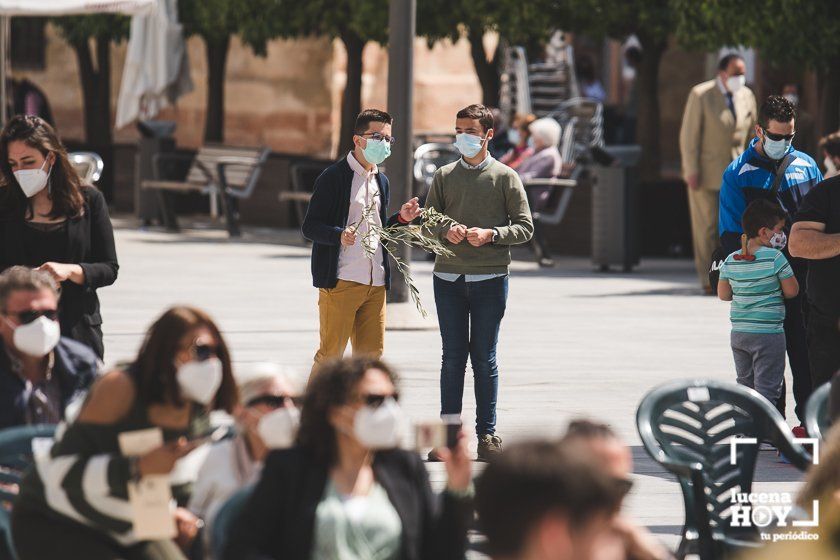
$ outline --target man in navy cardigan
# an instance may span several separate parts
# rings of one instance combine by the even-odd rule
[[[390,154],[390,147],[394,140],[391,134],[392,117],[384,111],[369,109],[358,114],[354,129],[354,149],[323,172],[316,180],[314,190],[302,228],[303,235],[313,242],[311,265],[314,286],[319,289],[320,346],[314,358],[315,366],[328,359],[342,356],[349,340],[355,353],[381,357],[384,348],[386,290],[391,280],[387,254],[375,232],[376,227],[409,223],[421,214],[418,199],[414,198],[403,204],[399,212],[387,218],[385,213],[389,203],[389,181],[377,168]],[[366,236],[368,243],[367,251],[361,242]],[[368,235],[373,227],[374,235]],[[373,251],[373,259],[367,253]]]

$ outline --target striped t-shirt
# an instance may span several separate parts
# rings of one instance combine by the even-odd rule
[[[730,315],[733,332],[774,334],[784,332],[783,323],[785,316],[785,308],[780,281],[793,276],[793,272],[785,256],[778,250],[761,246],[755,253],[755,261],[735,260],[734,256],[741,252],[733,253],[726,258],[720,270],[720,280],[726,280],[730,283],[733,294]]]

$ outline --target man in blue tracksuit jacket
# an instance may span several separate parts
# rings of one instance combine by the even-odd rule
[[[795,107],[786,99],[780,96],[769,96],[759,111],[756,135],[749,148],[731,163],[724,172],[720,195],[719,218],[719,231],[722,247],[727,255],[738,250],[742,232],[741,217],[748,204],[758,198],[768,198],[780,204],[787,213],[785,229],[788,235],[803,198],[823,177],[813,157],[792,148],[791,143],[795,130]],[[804,290],[807,265],[805,260],[791,257],[785,247],[783,252],[790,263],[802,289],[796,298],[785,300],[786,316],[784,324],[787,352],[792,372],[796,416],[803,422],[806,402],[812,390],[812,386],[805,335],[805,322],[807,315]],[[773,198],[772,187],[777,169],[790,153],[791,160],[779,185],[777,196]],[[783,390],[778,407],[784,416],[785,395]]]

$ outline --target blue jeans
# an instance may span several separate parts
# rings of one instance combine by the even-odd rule
[[[496,353],[500,324],[505,312],[508,289],[508,276],[500,277],[478,282],[466,282],[463,276],[452,282],[434,276],[434,293],[442,341],[441,394],[441,414],[461,414],[467,358],[470,357],[474,378],[474,387],[477,410],[476,432],[479,436],[495,433],[498,372]]]

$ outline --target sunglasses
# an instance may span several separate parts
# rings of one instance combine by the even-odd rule
[[[24,311],[16,313],[12,313],[9,315],[15,315],[18,319],[19,324],[29,324],[41,317],[46,317],[47,319],[55,321],[58,317],[58,310],[32,310],[30,311]]]
[[[218,347],[215,345],[200,343],[195,343],[191,348],[191,354],[195,360],[201,362],[218,356]]]
[[[287,402],[291,402],[296,408],[300,408],[302,402],[302,398],[285,395],[261,395],[250,400],[246,403],[246,407],[250,407],[260,405],[265,405],[271,408],[276,409],[286,407]]]
[[[387,398],[392,398],[396,401],[400,400],[399,399],[399,393],[395,392],[390,394],[366,394],[361,396],[360,399],[365,405],[375,409],[380,407],[384,402]]]
[[[360,136],[369,137],[373,140],[378,141],[384,141],[392,145],[396,143],[396,139],[392,136],[384,135],[375,131],[374,133],[365,133]]]
[[[762,129],[766,137],[773,141],[777,141],[784,140],[789,141],[794,138],[795,133],[787,134],[787,135],[772,133],[766,130],[767,129]]]

